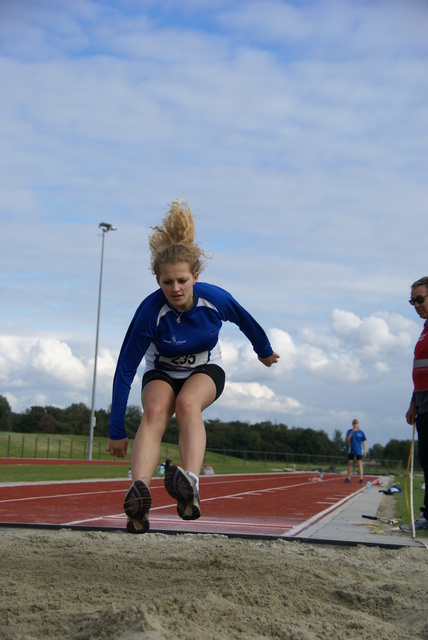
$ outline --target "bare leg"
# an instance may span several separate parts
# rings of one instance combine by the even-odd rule
[[[353,460],[348,460],[347,467],[347,476],[350,480],[352,474],[353,462]]]
[[[153,380],[144,387],[142,394],[143,416],[133,444],[131,463],[133,482],[142,479],[149,486],[159,462],[162,437],[174,412],[175,395],[170,385],[162,380]]]
[[[362,460],[357,460],[358,469],[359,473],[359,477],[361,481],[363,478],[363,465]]]
[[[175,411],[179,430],[179,451],[183,468],[199,476],[205,455],[206,441],[206,432],[201,413],[215,400],[216,390],[213,380],[207,374],[195,374],[186,381],[176,399]]]

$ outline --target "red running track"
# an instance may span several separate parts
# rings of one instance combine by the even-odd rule
[[[178,518],[175,503],[165,490],[162,478],[154,478],[151,485],[152,505],[150,512],[151,532],[168,532],[215,533],[227,535],[268,536],[278,537],[296,535],[365,489],[355,477],[350,484],[344,482],[344,475],[326,473],[322,482],[311,473],[298,473],[202,476],[200,480],[201,508],[202,516],[199,520],[187,522]],[[131,481],[127,480],[112,480],[32,483],[0,485],[0,524],[103,529],[126,529],[126,517],[123,511],[123,499]],[[366,477],[373,482],[377,477]]]

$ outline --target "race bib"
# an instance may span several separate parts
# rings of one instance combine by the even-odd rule
[[[159,356],[159,362],[163,364],[166,368],[185,371],[190,370],[197,367],[202,365],[207,364],[208,360],[209,352],[205,351],[197,354],[190,354],[182,355],[171,358],[163,356]]]

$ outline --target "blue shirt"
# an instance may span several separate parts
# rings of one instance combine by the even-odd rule
[[[349,454],[361,456],[363,455],[363,447],[362,445],[363,441],[366,441],[366,437],[364,433],[361,429],[354,432],[350,440]],[[349,429],[346,435],[346,439],[352,431],[352,429]]]
[[[214,285],[197,282],[193,288],[195,303],[191,309],[179,315],[171,309],[163,292],[159,289],[145,298],[138,308],[128,329],[120,352],[113,383],[113,391],[110,424],[110,439],[117,440],[127,437],[124,425],[124,417],[132,382],[144,356],[146,361],[146,370],[157,369],[167,371],[172,377],[181,378],[189,376],[195,367],[209,363],[223,367],[219,342],[219,335],[223,321],[230,321],[236,324],[252,344],[257,355],[262,358],[272,356],[273,350],[265,332],[250,314],[226,291]]]

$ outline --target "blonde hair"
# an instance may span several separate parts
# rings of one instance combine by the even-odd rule
[[[206,256],[194,240],[195,234],[195,224],[191,208],[185,200],[177,199],[172,204],[169,211],[164,217],[160,226],[150,227],[154,230],[149,239],[149,245],[151,253],[151,269],[156,276],[160,276],[160,268],[162,264],[175,264],[179,262],[186,262],[192,274],[199,272],[203,269],[203,262]]]

